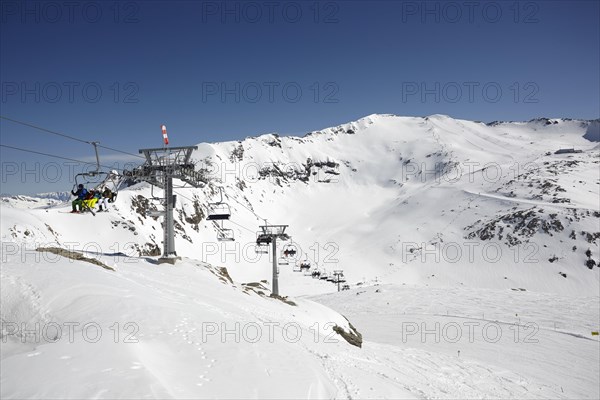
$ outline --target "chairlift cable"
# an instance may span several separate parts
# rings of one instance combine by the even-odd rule
[[[228,221],[240,227],[245,229],[254,234],[255,232],[255,231],[244,226],[229,219]],[[174,190],[174,194],[175,193],[188,200],[193,202],[194,200]]]
[[[45,128],[26,122],[17,120],[0,115],[0,119],[2,119],[18,124],[29,127],[44,132],[59,136],[76,141],[83,143],[89,144],[93,144],[93,141],[88,141],[75,137],[59,132],[58,132]],[[102,145],[98,143],[97,146],[101,148],[117,152],[139,158],[145,158],[138,154],[134,154],[107,146]]]
[[[2,147],[16,150],[30,153],[35,154],[41,155],[64,160],[76,162],[84,164],[91,164],[93,163],[80,160],[50,154],[22,148],[8,145],[0,144],[0,147]],[[110,169],[111,167],[100,165],[101,167]]]

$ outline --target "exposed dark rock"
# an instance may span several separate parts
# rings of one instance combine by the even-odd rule
[[[74,260],[87,262],[101,267],[107,270],[115,271],[113,268],[107,265],[96,259],[86,257],[81,253],[56,247],[40,247],[35,250],[41,252],[49,252],[67,258]]]

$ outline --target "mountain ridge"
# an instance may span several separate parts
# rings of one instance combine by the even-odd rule
[[[203,261],[228,266],[234,278],[244,281],[270,279],[270,261],[252,261],[250,248],[263,221],[290,224],[289,231],[315,269],[325,274],[342,268],[352,283],[382,279],[395,283],[453,286],[466,284],[494,288],[526,287],[530,290],[595,292],[598,288],[598,268],[586,266],[599,259],[597,234],[598,163],[597,144],[585,138],[588,126],[578,121],[507,123],[495,126],[438,115],[423,118],[374,114],[349,123],[323,129],[302,138],[270,134],[244,140],[200,145],[192,159],[205,169],[210,183],[203,189],[178,190],[175,228],[177,248],[185,255],[197,254]],[[140,256],[155,255],[162,243],[160,220],[146,213],[161,206],[150,200],[151,192],[147,184],[138,184],[120,192],[114,215],[108,216],[111,232],[122,229]],[[232,221],[224,224],[235,232],[240,248],[227,256],[227,244],[215,241],[216,229],[206,218],[206,203],[218,200],[218,186],[223,188],[224,198],[232,208]],[[289,267],[282,269],[283,286],[291,295],[336,290],[332,285],[302,277]],[[14,240],[24,234],[13,225],[3,224],[2,236]],[[481,250],[497,249],[503,254],[493,264]],[[582,149],[580,154],[553,155],[556,150],[567,147]],[[477,241],[477,259],[466,259],[472,241]],[[459,249],[463,255],[456,262],[445,252]],[[535,245],[536,262],[523,265],[529,255]],[[64,216],[49,225],[58,233]],[[53,238],[42,224],[34,232]],[[54,214],[61,206],[46,210]],[[521,252],[514,263],[515,249]],[[591,258],[584,254],[590,248]]]

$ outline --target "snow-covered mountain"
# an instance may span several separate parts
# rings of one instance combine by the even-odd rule
[[[178,254],[216,264],[226,264],[233,277],[242,281],[270,279],[269,255],[256,256],[252,251],[259,225],[264,224],[251,211],[275,224],[289,224],[288,231],[301,251],[296,260],[307,258],[323,273],[342,268],[350,283],[374,280],[392,283],[425,283],[432,286],[468,286],[510,289],[514,288],[561,293],[598,293],[599,187],[599,143],[587,140],[598,121],[539,119],[522,123],[496,122],[488,125],[437,115],[424,118],[372,115],[358,121],[310,133],[303,137],[281,137],[271,134],[236,142],[201,144],[194,157],[200,167],[207,169],[211,184],[203,189],[179,189],[175,229]],[[111,214],[74,216],[79,224],[84,221],[109,234],[72,235],[61,228],[75,221],[61,213],[66,207],[44,210],[16,210],[3,207],[2,240],[24,240],[46,242],[98,242],[104,252],[129,242],[131,255],[157,255],[163,236],[159,218],[147,216],[147,211],[162,206],[149,198],[163,194],[143,183],[122,191]],[[236,243],[216,242],[216,229],[205,219],[207,202],[219,200],[217,186],[224,187],[225,198],[232,210],[232,221],[224,224],[235,231]],[[283,293],[304,294],[334,290],[333,285],[302,277],[290,267],[281,267]],[[555,154],[558,149],[572,149],[582,152]]]
[[[16,208],[25,208],[29,209],[34,208],[38,208],[54,206],[58,205],[67,201],[72,197],[70,192],[51,192],[47,193],[41,193],[33,195],[0,195],[0,201],[4,204]]]
[[[176,189],[175,233],[177,253],[185,259],[174,267],[154,264],[162,245],[161,220],[149,212],[159,210],[162,191],[142,182],[121,190],[109,213],[69,215],[70,204],[24,208],[22,199],[2,202],[2,321],[53,322],[100,320],[107,333],[111,322],[137,321],[141,334],[139,344],[124,347],[106,342],[95,347],[45,344],[43,351],[5,332],[12,344],[2,349],[2,368],[20,373],[37,357],[44,368],[64,363],[76,368],[75,378],[41,371],[35,386],[18,385],[16,375],[2,373],[3,395],[10,397],[44,396],[157,397],[596,397],[597,353],[576,385],[557,386],[558,369],[543,377],[535,373],[536,351],[525,353],[504,343],[503,350],[528,355],[522,365],[495,362],[500,348],[478,347],[477,357],[454,360],[455,346],[436,349],[398,342],[383,334],[364,337],[368,345],[359,350],[345,342],[332,326],[355,332],[339,311],[361,322],[358,332],[372,325],[372,318],[419,314],[427,322],[442,314],[485,321],[513,323],[511,319],[523,309],[531,322],[543,328],[548,342],[537,350],[550,351],[549,342],[566,350],[590,339],[584,353],[595,354],[597,338],[576,338],[598,329],[597,295],[600,289],[600,152],[597,120],[539,119],[526,122],[473,122],[437,115],[422,118],[372,114],[357,121],[295,137],[268,134],[239,141],[200,145],[192,157],[211,182],[203,188]],[[287,265],[280,265],[279,288],[296,306],[268,298],[271,279],[271,254],[255,254],[256,233],[264,222],[286,225],[299,254]],[[234,325],[236,321],[299,325],[302,340],[253,343],[243,339],[234,352],[231,340],[206,341],[207,323]],[[233,215],[223,226],[234,231],[236,242],[218,242],[214,223],[206,220],[208,203],[220,200],[219,186]],[[99,260],[113,272],[85,262],[40,256],[39,247],[61,247]],[[351,290],[340,294],[330,281],[310,277],[311,272],[329,273],[342,269]],[[105,384],[71,392],[60,389],[86,377],[120,383],[114,390],[104,391]],[[549,317],[552,298],[564,299],[564,310],[579,310],[568,324],[559,325],[560,315]],[[418,378],[428,362],[440,369],[435,382]],[[296,272],[294,264],[306,259],[312,264],[308,274]],[[93,371],[82,364],[91,354],[100,358]],[[387,311],[381,311],[379,283],[384,288]],[[485,301],[486,293],[507,307],[491,306]],[[312,295],[338,312],[303,298]],[[351,299],[364,299],[365,303],[348,310]],[[340,339],[334,346],[323,341],[330,336]],[[459,369],[464,385],[453,385]],[[248,389],[227,385],[229,377]],[[412,294],[422,299],[410,306]],[[547,333],[553,328],[565,336]],[[463,295],[469,302],[455,300]]]

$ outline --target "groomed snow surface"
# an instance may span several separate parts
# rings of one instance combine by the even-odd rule
[[[143,259],[121,259],[103,256],[98,258],[116,269],[115,273],[88,263],[40,255],[39,263],[33,251],[26,256],[9,256],[2,270],[2,311],[5,334],[2,345],[2,398],[426,398],[598,398],[599,341],[588,335],[598,321],[597,297],[563,297],[538,293],[451,288],[445,289],[391,285],[371,286],[309,299],[294,299],[296,306],[241,291],[240,286],[222,282],[205,264],[186,259],[175,267],[158,266]],[[364,336],[363,348],[352,347],[331,330],[332,323],[348,328],[344,318],[319,303],[343,313]],[[26,326],[14,326],[8,321],[18,321]]]
[[[2,398],[536,398],[600,399],[600,342],[596,334],[600,327],[599,268],[585,266],[589,259],[597,262],[600,233],[600,179],[598,146],[586,121],[546,120],[488,125],[441,116],[418,118],[376,115],[296,139],[267,135],[238,142],[201,145],[194,159],[213,167],[214,185],[179,192],[176,216],[176,247],[183,259],[174,265],[156,263],[157,257],[145,255],[163,239],[160,221],[146,215],[142,199],[151,197],[149,186],[141,183],[122,190],[110,213],[67,215],[70,206],[32,197],[15,197],[0,204],[2,236],[0,394]],[[343,268],[350,290],[337,292],[334,284],[295,272],[292,265],[280,266],[280,291],[288,300],[269,298],[271,278],[270,254],[255,260],[248,251],[260,223],[250,209],[274,223],[285,223],[313,270],[325,273]],[[194,201],[202,208],[220,197],[214,187],[221,186],[231,207],[236,243],[216,243],[214,226],[196,213]],[[35,250],[41,246],[75,250],[103,265]],[[333,326],[362,333],[362,348],[354,347],[333,330]],[[261,178],[240,173],[223,176],[221,171],[261,171]],[[581,153],[554,155],[556,149],[576,147]],[[276,169],[287,167],[290,173],[281,175]],[[481,252],[487,246],[501,254]],[[476,248],[471,259],[466,250]]]

